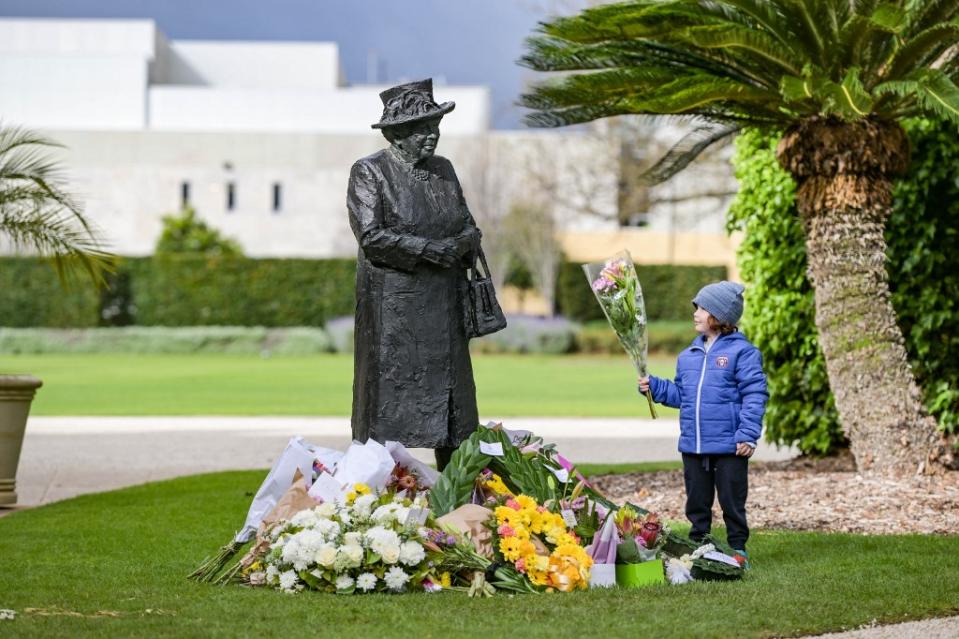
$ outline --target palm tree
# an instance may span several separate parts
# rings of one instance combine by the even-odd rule
[[[65,285],[76,274],[83,273],[98,285],[103,285],[105,274],[112,270],[113,256],[102,249],[95,231],[78,204],[62,187],[62,179],[56,163],[48,157],[47,151],[60,145],[40,135],[18,127],[0,127],[0,236],[5,236],[15,250],[23,250],[51,258],[58,275]]]
[[[537,71],[564,72],[533,87],[521,102],[534,111],[526,117],[535,126],[564,126],[622,114],[670,115],[691,119],[699,125],[654,166],[650,175],[662,179],[678,171],[710,145],[746,126],[781,130],[777,159],[798,183],[797,204],[806,234],[808,271],[815,290],[817,328],[839,414],[860,470],[890,475],[939,471],[950,461],[949,449],[922,403],[890,299],[883,232],[890,211],[892,179],[907,170],[909,145],[899,120],[920,114],[959,122],[959,0],[640,0],[591,8],[541,25],[538,34],[529,39],[521,63]]]

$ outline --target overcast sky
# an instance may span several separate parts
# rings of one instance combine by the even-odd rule
[[[341,61],[349,83],[392,82],[434,77],[437,83],[490,85],[492,91],[492,115],[495,128],[519,128],[523,110],[513,105],[524,85],[534,74],[514,63],[523,51],[523,41],[551,7],[561,4],[534,0],[0,0],[0,16],[123,18],[153,18],[169,39],[205,39],[335,41],[339,44]]]

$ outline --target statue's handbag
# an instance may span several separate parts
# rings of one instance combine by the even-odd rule
[[[478,337],[494,333],[506,327],[507,320],[496,298],[493,284],[491,280],[489,268],[483,250],[479,247],[478,254],[478,260],[486,274],[481,273],[475,260],[468,276],[468,284],[466,300],[466,330],[468,338]]]

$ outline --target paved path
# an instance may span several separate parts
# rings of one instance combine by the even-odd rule
[[[350,444],[349,418],[343,417],[31,417],[28,423],[17,479],[20,506],[43,504],[78,495],[185,475],[226,470],[268,468],[292,435],[300,435],[316,445],[342,449]],[[611,463],[669,460],[677,459],[678,420],[670,419],[653,420],[613,418],[511,418],[503,421],[507,428],[529,430],[557,444],[559,450],[573,461]],[[769,460],[790,458],[797,452],[792,449],[778,449],[762,443],[754,458]],[[420,449],[413,452],[422,459],[432,461],[432,451]]]
[[[817,639],[956,639],[959,635],[959,617],[954,616],[888,625],[868,627],[850,631],[821,635],[817,635]]]

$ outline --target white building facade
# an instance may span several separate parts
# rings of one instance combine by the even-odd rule
[[[369,126],[381,118],[380,86],[350,86],[344,77],[336,43],[183,41],[168,40],[151,20],[0,19],[0,123],[38,129],[65,145],[61,158],[69,173],[70,188],[84,203],[88,215],[100,230],[110,250],[122,255],[140,256],[152,253],[161,229],[161,217],[191,204],[202,219],[242,245],[245,254],[256,257],[327,257],[355,255],[356,244],[348,225],[344,196],[352,162],[385,146],[386,141]],[[539,191],[568,235],[602,234],[603,241],[631,245],[645,237],[632,228],[630,239],[620,241],[617,149],[602,137],[574,131],[490,131],[490,95],[487,86],[434,86],[437,101],[456,101],[456,110],[444,118],[439,153],[453,160],[478,221],[500,219],[512,203]],[[694,203],[695,230],[714,235],[721,232],[725,201],[718,201],[712,214]],[[647,230],[675,232],[675,205],[664,214],[647,215]],[[726,249],[712,261],[729,262]],[[675,182],[667,188],[680,191],[686,187]]]

